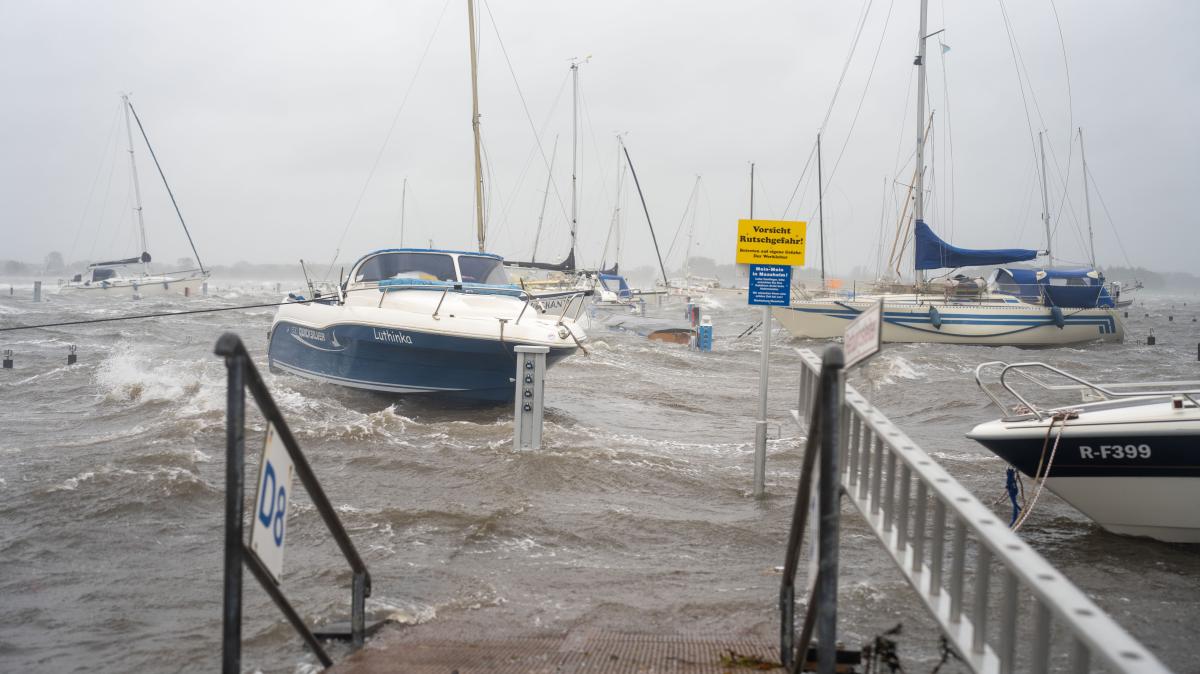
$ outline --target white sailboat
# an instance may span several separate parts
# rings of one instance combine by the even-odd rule
[[[127,134],[131,173],[135,201],[134,210],[138,224],[142,253],[135,257],[90,264],[85,270],[59,286],[58,291],[61,295],[94,298],[138,298],[160,295],[175,295],[190,296],[199,294],[210,275],[203,265],[168,184],[146,135],[127,94],[122,94],[122,100]],[[153,273],[150,268],[151,258],[148,248],[132,133],[131,115],[136,121],[170,197],[193,252],[198,268],[164,273]]]
[[[1092,270],[1025,270],[1004,268],[996,271],[989,280],[954,278],[938,289],[927,283],[918,283],[913,292],[812,299],[773,309],[774,316],[795,338],[840,338],[850,320],[883,300],[883,340],[887,342],[947,343],[1028,346],[1054,346],[1102,340],[1121,341],[1125,331],[1100,274]],[[914,201],[915,270],[920,274],[929,269],[953,269],[958,267],[1002,265],[1035,259],[1040,251],[1024,249],[973,250],[955,247],[938,238],[924,220],[924,175],[927,0],[921,0],[917,64],[917,134]],[[1050,249],[1049,207],[1045,206],[1043,215],[1046,226],[1048,259],[1053,265]],[[1045,172],[1043,151],[1043,201],[1045,205]]]

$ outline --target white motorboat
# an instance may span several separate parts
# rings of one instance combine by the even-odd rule
[[[1200,382],[1152,382],[1117,385],[1094,384],[1046,364],[1037,362],[1012,364],[991,361],[976,368],[976,381],[988,397],[1006,413],[1005,417],[979,425],[967,434],[1025,475],[1042,481],[1046,488],[1113,533],[1148,537],[1169,542],[1200,543]],[[1040,387],[1044,391],[1082,391],[1092,402],[1043,408],[1013,387],[1013,379]],[[1056,385],[1032,373],[1041,371],[1064,379],[1071,383]],[[984,385],[985,372],[1000,368],[997,381]],[[1017,408],[1006,407],[997,393],[1007,393]]]
[[[488,254],[426,249],[389,249],[375,251],[358,260],[336,294],[315,300],[300,297],[278,309],[269,334],[268,360],[270,367],[342,386],[394,393],[430,393],[475,400],[504,401],[512,399],[516,345],[546,346],[548,366],[577,351],[586,337],[570,317],[544,317],[532,305],[539,298],[507,282],[501,257]]]

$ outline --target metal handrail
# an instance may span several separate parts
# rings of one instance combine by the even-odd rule
[[[1069,635],[1068,661],[1072,672],[1089,672],[1093,660],[1116,672],[1170,672],[1162,663],[1024,541],[1006,527],[1000,519],[852,387],[846,385],[841,422],[845,430],[838,450],[842,458],[841,486],[962,659],[975,672],[1049,671],[1054,622],[1061,627],[1059,634]],[[816,394],[820,362],[815,354],[804,348],[800,390],[801,407]],[[1018,622],[1022,617],[1021,598],[1032,595],[1032,644],[1022,643],[1020,652],[1032,661],[1018,666]],[[966,607],[968,537],[976,552],[970,607]],[[993,611],[992,594],[1000,598],[998,639],[988,639]],[[1000,592],[994,592],[993,563],[999,567]],[[946,577],[947,553],[950,561],[948,583]]]
[[[780,590],[780,659],[785,670],[795,672],[804,664],[814,632],[818,635],[817,655],[819,672],[834,672],[837,652],[836,642],[838,539],[840,488],[838,484],[838,449],[842,430],[840,422],[844,358],[841,348],[835,345],[826,348],[809,416],[813,421],[810,426],[786,550]],[[814,468],[820,455],[818,496],[819,546],[818,569],[807,608],[799,642],[795,644],[795,596],[794,583],[800,556],[799,551],[807,524]]]
[[[228,372],[227,386],[226,461],[226,502],[223,637],[223,671],[228,674],[240,672],[241,636],[242,563],[246,565],[324,666],[332,666],[332,661],[312,632],[288,601],[258,558],[247,546],[244,538],[245,429],[245,390],[249,389],[263,417],[274,426],[294,465],[294,470],[352,571],[351,624],[352,644],[358,648],[365,640],[365,600],[371,593],[370,574],[271,395],[239,336],[233,333],[225,333],[218,339],[214,352],[224,358]]]
[[[1191,396],[1200,394],[1200,388],[1181,388],[1186,386],[1200,387],[1200,381],[1148,382],[1117,384],[1097,384],[1042,362],[1030,362],[1009,364],[1003,361],[988,361],[976,367],[974,375],[977,386],[1005,413],[1009,411],[995,394],[987,388],[982,379],[984,370],[998,366],[1003,366],[998,379],[999,384],[1042,422],[1049,412],[1039,409],[1013,388],[1006,378],[1010,372],[1046,390],[1055,391],[1080,390],[1091,390],[1108,399],[1153,396],[1182,396],[1196,404],[1200,404]],[[1024,370],[1040,368],[1076,383],[1072,385],[1052,385]],[[1169,387],[1159,390],[1119,392],[1112,389],[1122,388],[1133,389],[1151,387]]]

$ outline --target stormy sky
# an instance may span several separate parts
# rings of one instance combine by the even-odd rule
[[[466,1],[349,2],[69,2],[5,0],[0,6],[0,81],[7,98],[0,110],[0,257],[39,261],[52,249],[75,261],[137,254],[121,92],[130,92],[204,260],[208,263],[329,261],[337,249],[346,264],[369,249],[399,245],[403,219],[405,245],[475,247]],[[755,217],[810,220],[809,268],[819,264],[813,142],[822,125],[827,265],[835,275],[887,261],[913,168],[918,0],[686,2],[479,1],[480,95],[486,163],[489,250],[516,259],[532,255],[552,149],[558,144],[537,255],[543,261],[566,255],[570,204],[571,110],[569,58],[591,59],[581,67],[579,259],[584,265],[600,262],[613,218],[617,175],[616,134],[623,133],[669,266],[680,265],[692,221],[688,203],[697,178],[692,254],[732,262],[736,219],[749,216],[749,164],[756,162]],[[929,109],[934,116],[928,160],[928,222],[946,238],[962,246],[1044,248],[1036,133],[1046,131],[1050,211],[1057,257],[1086,262],[1086,222],[1077,127],[1082,127],[1092,184],[1092,215],[1099,263],[1193,272],[1200,241],[1192,196],[1200,179],[1200,42],[1200,2],[1100,0],[930,1],[928,44]],[[167,264],[190,254],[152,161],[140,141],[135,145],[150,251]],[[621,201],[622,265],[651,264],[654,253],[636,192],[627,175]]]

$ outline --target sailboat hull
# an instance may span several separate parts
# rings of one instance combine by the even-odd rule
[[[153,277],[146,279],[122,279],[112,282],[93,283],[89,285],[74,282],[63,284],[58,290],[59,295],[92,299],[97,298],[134,299],[165,296],[195,297],[203,293],[203,287],[207,280],[208,275],[185,277]]]
[[[284,320],[276,322],[271,332],[268,360],[271,367],[312,379],[354,388],[401,394],[436,394],[463,399],[501,402],[513,399],[516,356],[514,349],[516,342],[464,337],[417,330],[354,324],[337,324],[316,328]],[[575,347],[552,347],[547,357],[548,366],[575,352]]]
[[[1121,342],[1125,329],[1116,312],[1109,309],[1064,309],[1057,317],[1051,308],[1022,302],[966,303],[884,302],[883,342],[975,344],[1039,347],[1083,343],[1100,340]],[[840,301],[819,300],[774,308],[773,315],[793,336],[804,338],[832,338],[842,336],[848,322],[876,301],[860,299]]]

